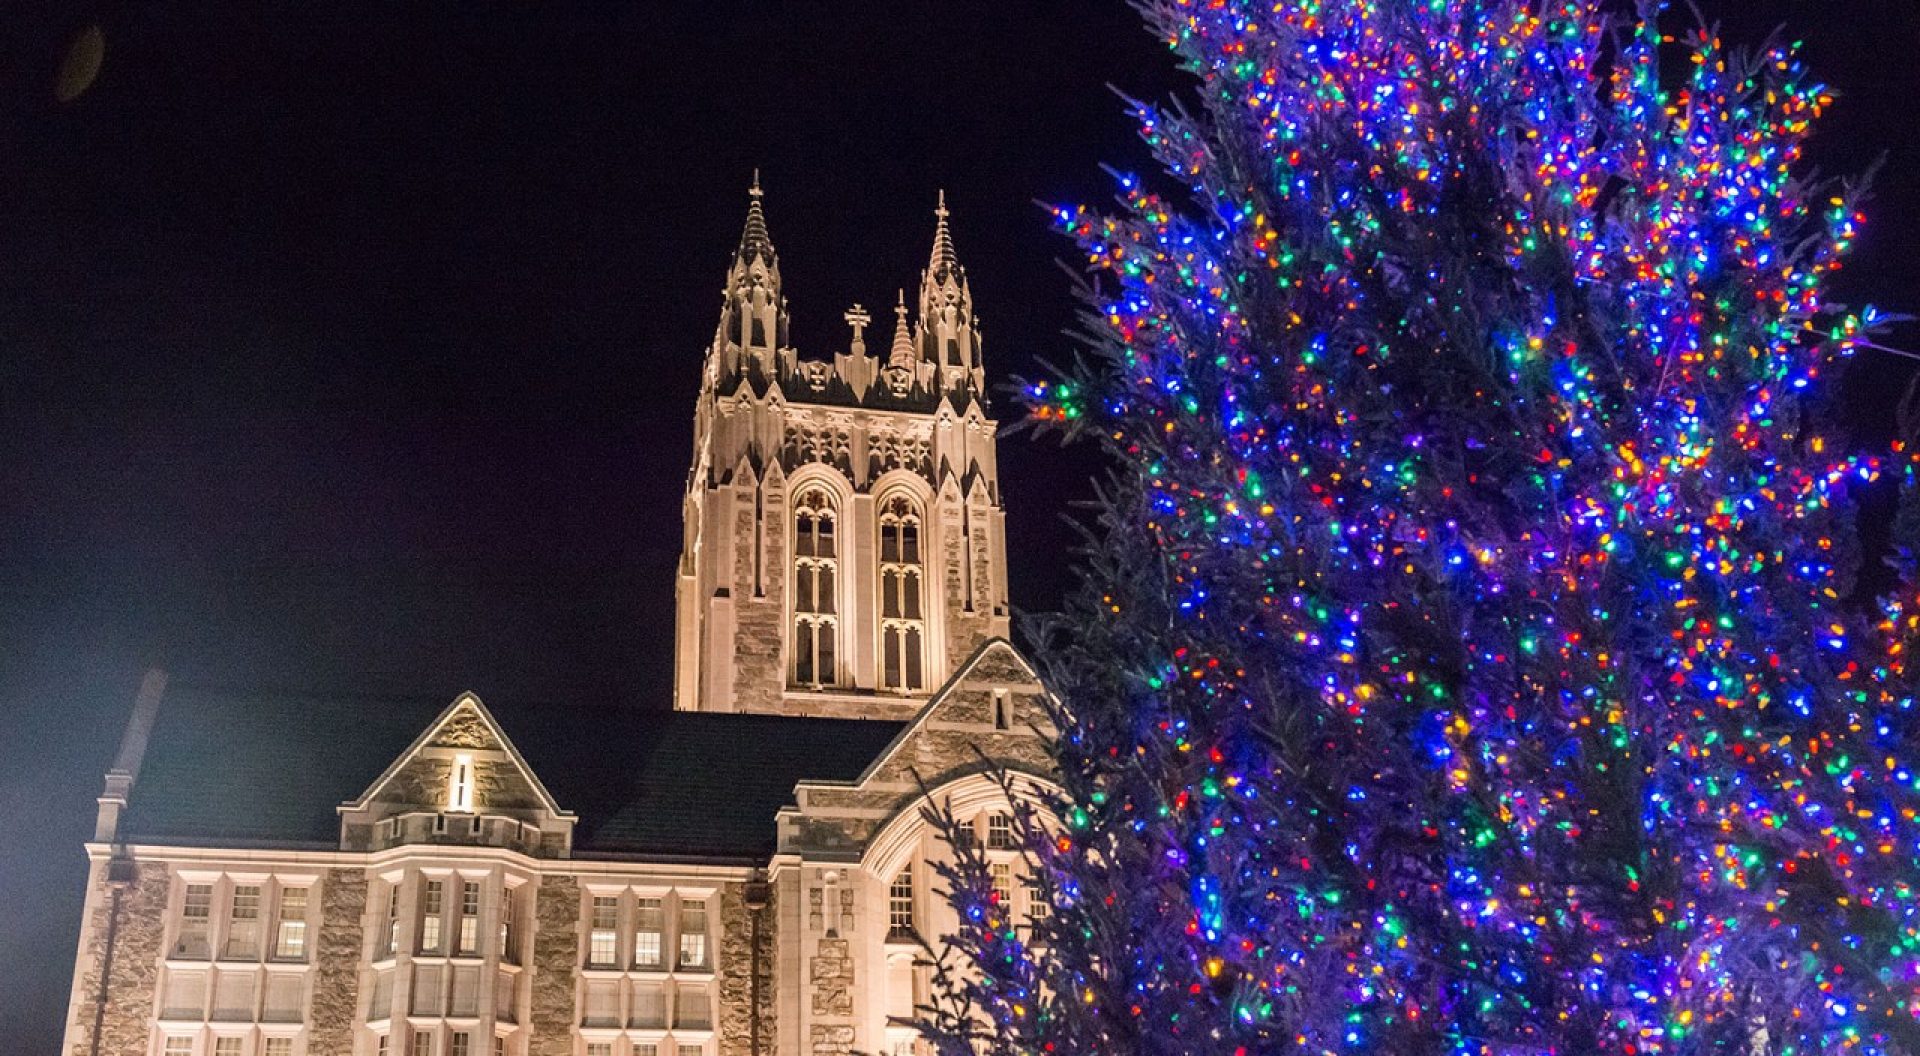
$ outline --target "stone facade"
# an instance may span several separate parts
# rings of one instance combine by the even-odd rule
[[[365,936],[368,883],[364,870],[337,868],[328,870],[320,885],[320,924],[313,951],[314,977],[310,1006],[310,1050],[314,1052],[351,1052],[359,1013],[359,984]]]
[[[528,1056],[567,1056],[575,1051],[572,1029],[577,1021],[575,971],[581,960],[579,935],[581,900],[580,887],[572,876],[544,879],[537,893],[537,908],[532,960],[533,976],[530,1025],[532,1029]]]
[[[887,353],[867,354],[864,310],[850,311],[851,348],[830,361],[802,360],[786,345],[786,311],[757,188],[701,384],[676,607],[676,709],[758,715],[666,715],[710,755],[724,732],[811,738],[762,759],[786,769],[772,798],[754,798],[766,828],[744,837],[721,802],[710,819],[660,786],[698,780],[702,796],[733,797],[737,760],[676,755],[667,740],[568,747],[615,754],[583,765],[570,802],[559,801],[478,696],[458,695],[401,751],[386,741],[349,788],[325,788],[310,814],[338,813],[337,841],[309,831],[223,847],[216,833],[157,839],[120,829],[153,790],[138,774],[166,680],[146,680],[100,804],[66,1045],[67,1056],[220,1056],[238,1047],[239,1056],[640,1056],[835,1056],[913,1052],[912,1010],[925,984],[906,936],[937,937],[953,925],[931,882],[937,847],[920,812],[935,803],[990,833],[1010,806],[987,772],[999,767],[1040,780],[1049,771],[1042,687],[1007,635],[1004,520],[972,298],[941,211],[913,322],[903,295]],[[834,569],[814,608],[795,608],[801,573],[797,507],[828,494]],[[800,685],[790,635],[797,614],[832,623],[832,674]],[[732,844],[709,853],[637,850],[631,833],[650,814],[670,831],[727,831]],[[921,652],[897,648],[890,677],[886,650],[913,629]],[[624,824],[629,842],[592,842]],[[212,798],[244,811],[245,793]],[[274,772],[271,758],[239,774]],[[623,767],[643,771],[622,790]]]
[[[160,955],[163,943],[170,884],[166,867],[127,862],[111,863],[95,860],[90,871],[89,919],[83,930],[79,978],[76,990],[76,1020],[68,1034],[67,1052],[83,1056],[93,1051],[97,1036],[99,1054],[136,1054],[148,1051]]]
[[[904,297],[897,309],[892,350],[869,355],[864,332],[871,318],[857,305],[846,316],[853,330],[846,353],[806,360],[784,344],[787,320],[779,270],[756,186],[745,232],[727,278],[722,319],[707,353],[695,418],[696,450],[684,506],[686,525],[677,588],[676,707],[684,710],[747,711],[810,716],[908,718],[927,702],[933,690],[985,641],[1008,634],[1004,523],[997,479],[996,425],[988,415],[979,331],[966,275],[955,254],[942,201],[928,267],[921,277],[917,317],[910,322]],[[796,501],[813,488],[827,495],[834,536],[828,585],[813,589],[794,569],[815,556],[795,534]],[[883,548],[887,503],[908,502],[915,536],[911,556]],[[798,618],[826,614],[831,660],[816,660],[799,643]],[[801,599],[802,588],[823,590],[832,600]]]

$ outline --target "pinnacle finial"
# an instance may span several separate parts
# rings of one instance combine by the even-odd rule
[[[896,331],[892,341],[888,362],[889,367],[912,369],[916,358],[907,318],[907,309],[904,299],[904,288],[898,292],[896,308]]]
[[[759,170],[755,167],[749,191],[750,198],[747,217],[737,255],[742,263],[761,256],[771,263],[775,255],[766,224],[762,203],[763,192],[760,183]]]
[[[937,220],[935,237],[928,270],[928,278],[931,282],[942,283],[959,270],[957,255],[953,245],[948,223],[949,211],[945,203],[944,188],[938,192],[937,206],[935,212]]]

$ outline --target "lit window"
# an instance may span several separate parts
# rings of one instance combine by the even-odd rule
[[[163,1050],[164,1056],[192,1056],[194,1040],[191,1036],[177,1035],[171,1035],[166,1037]]]
[[[991,864],[992,889],[998,900],[998,905],[1010,910],[1013,896],[1013,867],[1011,863],[1000,862]]]
[[[230,924],[223,957],[227,959],[253,959],[259,956],[260,915],[262,887],[256,884],[242,884],[233,886],[230,905]]]
[[[902,869],[890,885],[888,896],[890,938],[910,938],[915,932],[915,900],[911,866]]]
[[[392,956],[397,950],[399,943],[401,918],[400,913],[400,898],[401,894],[399,882],[394,882],[388,889],[387,925],[383,953],[387,956]]]
[[[470,1056],[470,1036],[468,1032],[461,1031],[451,1034],[450,1056]]]
[[[215,1039],[214,1052],[215,1056],[240,1056],[242,1051],[243,1039],[238,1037],[221,1037]]]
[[[213,890],[211,884],[189,884],[185,888],[180,929],[173,956],[188,959],[206,959],[209,955],[209,927]]]
[[[616,931],[618,924],[618,898],[609,896],[598,896],[593,898],[591,907],[589,965],[593,967],[614,967],[616,958]]]
[[[1037,884],[1029,882],[1026,886],[1026,890],[1028,905],[1028,916],[1030,923],[1036,924],[1049,920],[1051,916],[1052,904],[1047,900]]]
[[[269,1037],[264,1040],[262,1056],[291,1056],[292,1050],[292,1039],[285,1037]]]
[[[915,691],[924,688],[924,635],[920,533],[922,523],[917,508],[906,496],[896,496],[885,502],[880,515],[881,687],[901,691]]]
[[[1012,819],[1009,814],[997,812],[988,815],[987,836],[987,844],[990,849],[1005,850],[1015,849]]]
[[[658,898],[639,898],[636,902],[634,960],[635,968],[657,968],[663,965],[664,910],[662,900]]]
[[[447,810],[455,812],[467,813],[473,811],[474,789],[474,765],[473,756],[469,753],[460,753],[455,755],[450,774],[450,783]]]
[[[679,960],[681,968],[703,968],[708,966],[707,953],[707,910],[705,900],[688,900],[681,904],[679,946]]]
[[[301,887],[283,888],[280,895],[279,916],[275,942],[275,958],[283,960],[303,960],[306,955],[306,913],[308,889]]]
[[[442,952],[442,935],[444,904],[444,882],[439,880],[427,880],[424,886],[419,947],[422,953],[434,954]]]
[[[481,887],[480,883],[468,881],[462,884],[462,898],[456,952],[466,955],[476,954],[477,949]]]
[[[834,530],[836,514],[829,495],[821,488],[812,488],[801,493],[795,501],[793,585],[793,682],[803,686],[828,686],[836,684],[836,641],[838,625],[836,599],[837,554]]]
[[[511,963],[517,963],[518,959],[514,938],[515,907],[516,901],[514,891],[510,888],[503,888],[500,907],[498,944],[502,960]]]

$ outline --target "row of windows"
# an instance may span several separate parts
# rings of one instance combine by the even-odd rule
[[[412,966],[404,1013],[416,1017],[474,1018],[479,1015],[484,983],[479,965],[449,965],[437,963],[416,963]],[[368,1021],[377,1022],[391,1018],[394,1012],[395,970],[387,969],[374,972],[368,1006]],[[510,1023],[516,1022],[515,974],[502,970],[493,979],[494,1016],[497,1022]]]
[[[817,487],[804,490],[795,498],[792,579],[792,679],[796,685],[818,687],[835,686],[839,679],[836,646],[839,625],[836,600],[839,558],[835,533],[837,512],[830,493]],[[919,509],[908,497],[896,495],[882,505],[879,516],[880,552],[880,616],[881,688],[915,692],[926,688],[922,550],[922,520]]]
[[[888,885],[888,938],[896,940],[907,940],[918,934],[920,909],[917,896],[914,863],[909,863]],[[1017,883],[1016,864],[1012,854],[995,854],[988,866],[994,889],[1002,905],[1014,907],[1017,895],[1024,895],[1026,916],[1030,920],[1044,919],[1050,914],[1051,906],[1027,883]],[[1012,816],[1004,812],[992,812],[984,815],[985,847],[989,852],[1012,852],[1019,849]],[[963,840],[978,840],[982,819],[976,818],[956,830],[956,837]]]
[[[272,1036],[256,1039],[250,1036],[234,1035],[220,1035],[207,1039],[195,1034],[170,1033],[162,1036],[160,1050],[162,1056],[293,1056],[295,1039],[285,1036]]]
[[[588,979],[584,985],[581,1025],[586,1028],[625,1028],[651,1030],[709,1031],[713,1027],[711,989],[706,984],[654,979]]]
[[[214,970],[168,966],[161,991],[160,1018],[175,1021],[298,1023],[305,1013],[305,972],[263,971],[250,968]]]
[[[710,970],[708,901],[704,898],[670,898],[664,895],[622,892],[592,895],[587,908],[588,940],[585,965],[595,969],[616,969],[624,966],[642,970]]]
[[[466,877],[432,878],[420,880],[413,922],[413,954],[421,956],[483,957],[482,942],[485,881]],[[492,919],[494,948],[503,962],[520,963],[518,892],[514,887],[502,884],[497,894]],[[377,946],[379,957],[392,957],[400,951],[405,935],[403,915],[403,884],[398,882],[387,885],[385,915]]]
[[[464,1030],[440,1031],[429,1029],[418,1029],[394,1035],[381,1034],[376,1037],[374,1049],[376,1056],[485,1056],[476,1041],[474,1032]],[[507,1056],[509,1047],[506,1037],[494,1036],[491,1043],[491,1056]]]
[[[171,957],[184,960],[210,960],[217,948],[220,960],[259,961],[265,953],[271,960],[299,962],[307,959],[311,886],[305,883],[281,884],[261,880],[223,878],[217,881],[188,882],[182,890],[179,916]]]
[[[669,1043],[649,1041],[637,1041],[623,1044],[617,1051],[615,1041],[587,1042],[584,1048],[585,1056],[702,1056],[706,1050],[703,1044],[682,1042],[669,1048]]]

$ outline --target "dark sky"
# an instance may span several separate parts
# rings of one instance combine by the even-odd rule
[[[667,706],[671,585],[696,375],[753,167],[760,167],[802,353],[843,348],[848,305],[883,309],[926,261],[935,189],[945,187],[998,377],[1070,354],[1067,254],[1032,200],[1105,202],[1110,186],[1097,164],[1145,165],[1109,85],[1157,97],[1180,82],[1121,3],[1075,3],[321,4],[15,3],[0,8],[0,907],[0,1043],[10,1052],[53,1052],[61,1029],[94,799],[142,666],[161,663],[183,680],[297,688],[480,694],[556,722],[574,700]],[[1739,39],[1786,23],[1843,96],[1814,152],[1827,171],[1856,172],[1884,153],[1880,198],[1841,295],[1920,310],[1920,18],[1910,0],[1722,0],[1704,4]],[[1003,453],[1016,603],[1050,609],[1066,587],[1064,504],[1088,493],[1089,457],[1019,437]],[[55,102],[55,75],[68,40],[96,22],[107,44],[99,81],[74,103]],[[1881,363],[1848,390],[1863,435],[1880,431],[1902,370]]]

